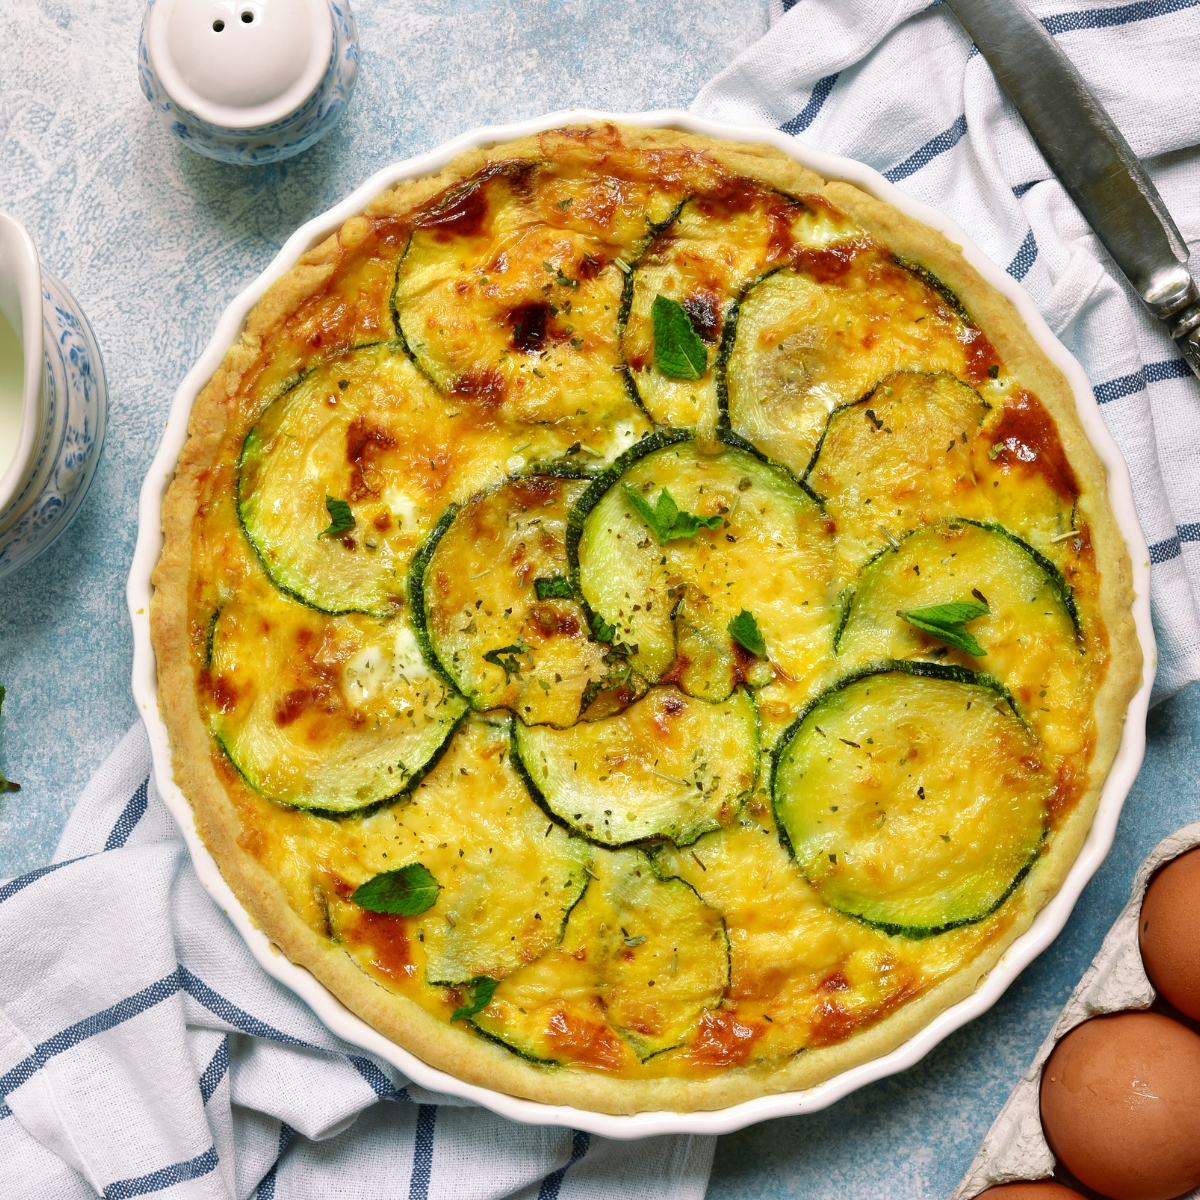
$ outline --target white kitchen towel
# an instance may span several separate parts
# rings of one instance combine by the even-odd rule
[[[232,925],[199,884],[178,831],[150,778],[149,743],[140,724],[125,737],[91,782],[69,820],[53,863],[0,886],[0,1199],[69,1200],[101,1194],[107,1200],[151,1195],[169,1200],[307,1200],[333,1196],[367,1200],[609,1200],[701,1200],[706,1189],[715,1138],[676,1136],[620,1143],[569,1129],[518,1125],[451,1096],[431,1094],[407,1081],[393,1067],[331,1036],[301,1000],[261,971]]]
[[[1127,460],[1152,563],[1151,597],[1160,658],[1154,698],[1160,700],[1200,677],[1200,390],[1164,329],[1146,313],[1055,178],[970,38],[939,0],[771,0],[772,29],[699,93],[692,110],[713,119],[777,127],[827,151],[867,162],[908,193],[952,216],[984,252],[1026,286],[1049,324],[1086,369],[1105,420]],[[1142,0],[1117,6],[1085,0],[1034,0],[1030,6],[1087,80],[1150,172],[1192,251],[1194,275],[1200,268],[1200,0]]]

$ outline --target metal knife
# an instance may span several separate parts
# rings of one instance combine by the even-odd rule
[[[1052,170],[1152,314],[1165,323],[1192,371],[1200,378],[1200,292],[1188,269],[1189,250],[1148,175],[1084,79],[1022,0],[943,0],[970,35],[1017,108]]]

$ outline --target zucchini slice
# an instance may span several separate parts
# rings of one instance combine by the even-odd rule
[[[811,203],[741,179],[717,193],[689,198],[667,228],[657,234],[635,266],[626,297],[627,309],[621,335],[622,349],[643,404],[657,424],[715,430],[718,418],[717,365],[728,315],[747,284],[786,262],[797,248],[820,245],[856,231],[848,219],[817,198]],[[708,347],[708,366],[695,381],[671,378],[656,367],[652,305],[659,294],[680,303],[692,319],[695,330]]]
[[[831,907],[889,932],[917,938],[981,920],[999,907],[1028,871],[1039,852],[1046,826],[1046,801],[1054,782],[1032,733],[1017,716],[1006,690],[993,679],[962,668],[930,663],[890,663],[849,677],[820,696],[781,739],[775,754],[772,791],[776,820],[806,878]]]
[[[706,832],[729,824],[756,783],[760,757],[757,709],[751,692],[742,688],[717,704],[685,696],[672,686],[655,687],[620,713],[563,730],[514,724],[514,746],[535,797],[549,813],[592,840],[612,847],[659,836],[685,846]]]
[[[795,679],[809,674],[827,653],[833,626],[828,589],[832,574],[833,553],[829,522],[814,501],[787,473],[739,447],[718,443],[710,454],[682,431],[666,431],[648,439],[592,484],[572,512],[567,548],[581,595],[600,620],[614,628],[613,642],[630,648],[629,665],[648,680],[676,679],[687,692],[712,700],[724,699],[743,678],[756,685],[769,681],[771,671],[734,641],[728,625],[743,609],[753,616],[764,638],[768,660]],[[721,516],[720,526],[662,543],[630,502],[630,489],[653,508],[665,490],[681,511],[708,518]]]
[[[518,433],[482,429],[463,412],[452,410],[397,347],[380,343],[320,364],[268,405],[246,437],[238,464],[237,509],[247,536],[273,584],[314,608],[331,613],[358,611],[385,617],[404,607],[410,559],[448,503],[503,479]],[[354,524],[339,535],[331,535],[330,500],[348,504]]]
[[[213,628],[211,658],[205,673],[211,727],[216,739],[249,786],[279,803],[340,813],[359,810],[409,792],[439,756],[468,709],[465,701],[427,669],[411,627],[403,619],[380,621],[364,617],[327,617],[277,595],[253,602],[235,600],[222,608]]]
[[[748,290],[736,314],[736,333],[724,370],[724,395],[729,425],[765,453],[801,475],[808,466],[830,412],[860,398],[883,379],[899,371],[944,371],[975,384],[985,379],[996,358],[990,346],[957,305],[926,276],[896,262],[885,249],[863,238],[829,247],[826,253],[800,269],[786,268],[769,276]]]
[[[459,985],[481,976],[501,980],[559,944],[567,917],[587,886],[593,847],[556,826],[548,830],[546,817],[533,802],[509,758],[508,719],[493,722],[474,716],[461,727],[444,756],[404,805],[393,810],[395,823],[387,839],[389,858],[375,864],[389,871],[417,861],[430,871],[440,887],[435,904],[417,917],[402,919],[409,942],[423,945],[426,982],[436,985]],[[338,928],[346,931],[358,921],[358,906],[329,894],[327,901]],[[364,863],[362,877],[351,880],[356,886],[372,876]]]
[[[610,648],[591,637],[586,615],[570,589],[565,546],[567,511],[584,489],[584,483],[548,476],[534,476],[507,482],[473,498],[431,536],[432,549],[422,553],[420,610],[432,654],[477,711],[508,707],[527,723],[567,727],[579,719],[585,698],[593,692],[627,683],[611,660]]]
[[[595,877],[570,916],[561,948],[505,980],[474,1022],[479,1029],[528,1058],[615,1070],[687,1042],[702,1014],[718,1005],[729,981],[729,945],[722,918],[681,879],[660,879],[647,855],[633,850],[597,853],[591,869]]]
[[[918,526],[975,509],[989,501],[973,463],[977,433],[989,410],[981,395],[949,374],[902,373],[890,377],[868,397],[833,412],[807,480],[837,524],[841,554],[860,563],[885,546],[895,544],[903,533]]]
[[[393,303],[397,328],[415,362],[440,391],[484,418],[533,427],[567,428],[596,461],[609,461],[649,430],[649,423],[626,384],[617,331],[625,275],[613,260],[637,245],[650,231],[647,215],[620,213],[603,181],[568,181],[537,163],[501,163],[444,197],[419,216],[397,274]]]
[[[898,612],[965,599],[981,600],[990,611],[971,628],[986,651],[988,669],[1009,681],[1034,659],[1077,659],[1081,650],[1079,617],[1072,590],[1058,567],[1015,534],[997,524],[954,517],[910,532],[896,547],[883,550],[865,566],[848,605],[847,616],[836,638],[835,652],[863,662],[884,658],[907,659],[925,656],[941,644],[900,617]]]

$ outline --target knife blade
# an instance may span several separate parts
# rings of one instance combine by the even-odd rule
[[[1052,170],[1153,316],[1164,322],[1192,371],[1200,378],[1200,292],[1188,269],[1189,250],[1152,181],[1086,82],[1046,29],[1021,0],[944,0],[973,40],[1016,107]]]

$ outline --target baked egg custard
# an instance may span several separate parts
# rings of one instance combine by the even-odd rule
[[[821,178],[777,150],[667,131],[585,124],[463,154],[437,175],[398,183],[270,287],[195,406],[167,503],[151,625],[176,777],[226,881],[271,940],[378,1030],[442,1071],[513,1095],[607,1112],[710,1109],[814,1084],[894,1048],[970,992],[1059,887],[1085,838],[1141,672],[1128,557],[1070,389],[1011,307],[943,236],[851,185]]]

